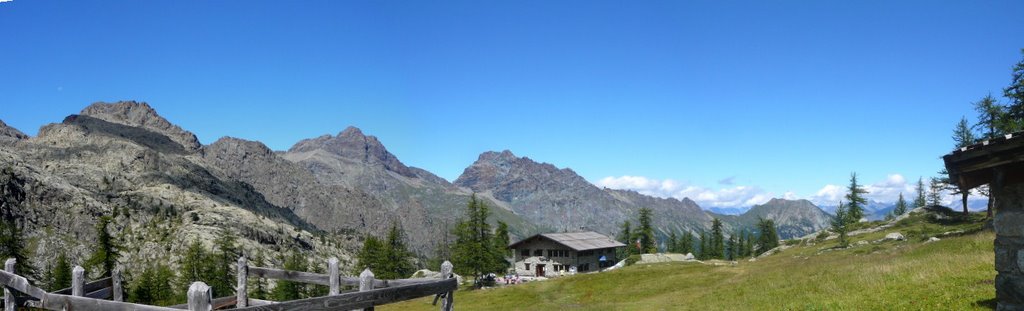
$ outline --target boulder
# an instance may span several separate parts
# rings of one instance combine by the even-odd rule
[[[940,241],[940,239],[936,237],[931,237],[924,243],[937,242],[935,241]]]
[[[896,240],[900,241],[905,240],[905,238],[901,233],[897,232],[895,232],[887,234],[883,240]]]

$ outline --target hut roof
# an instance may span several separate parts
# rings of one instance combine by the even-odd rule
[[[942,157],[950,177],[950,182],[956,184],[962,189],[971,189],[992,182],[996,176],[995,168],[998,168],[1001,173],[1004,183],[1013,183],[1024,182],[1024,132],[1016,132],[958,149]]]
[[[538,234],[511,244],[510,243],[509,248],[513,248],[525,242],[542,238],[550,240],[576,251],[582,251],[596,249],[623,247],[626,245],[602,234],[590,231],[584,232],[560,233],[552,233]]]

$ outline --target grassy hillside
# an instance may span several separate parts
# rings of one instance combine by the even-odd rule
[[[956,310],[989,309],[994,307],[993,233],[982,229],[981,215],[972,215],[969,219],[939,220],[932,214],[921,213],[901,221],[889,229],[850,237],[855,246],[845,249],[834,249],[837,240],[818,240],[790,241],[796,246],[752,262],[743,260],[735,265],[714,266],[697,263],[674,263],[632,266],[612,272],[583,275],[498,289],[460,291],[455,294],[456,308],[464,310],[731,310],[753,309],[788,310],[823,310],[928,309]],[[399,304],[383,306],[378,310],[437,310],[428,299],[418,299]],[[902,232],[908,240],[876,242],[890,232]],[[925,242],[930,237],[957,230],[935,242]],[[859,241],[868,241],[867,245],[855,245]],[[882,224],[878,222],[861,226]]]

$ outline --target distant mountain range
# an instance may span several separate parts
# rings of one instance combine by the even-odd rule
[[[670,232],[708,230],[714,217],[722,218],[730,231],[752,226],[758,217],[775,219],[783,238],[806,234],[827,226],[828,216],[810,202],[775,199],[737,215],[726,215],[705,211],[691,199],[655,198],[632,191],[599,188],[569,169],[514,155],[511,151],[485,152],[452,183],[428,171],[403,164],[380,140],[351,126],[336,134],[301,140],[286,151],[273,151],[260,142],[224,137],[209,145],[202,145],[194,135],[160,116],[147,103],[128,102],[94,104],[60,122],[43,126],[36,137],[30,137],[0,122],[0,199],[5,212],[13,214],[36,242],[38,258],[55,258],[57,250],[72,250],[76,260],[88,253],[88,242],[95,239],[92,227],[98,216],[114,216],[114,228],[127,243],[125,262],[135,263],[166,257],[171,258],[193,240],[208,241],[224,229],[237,234],[244,250],[276,256],[292,248],[305,249],[313,258],[342,255],[345,264],[364,234],[382,235],[392,223],[404,227],[410,245],[420,254],[430,255],[463,212],[467,199],[474,193],[492,207],[494,221],[508,222],[516,238],[540,232],[592,230],[614,236],[624,221],[635,221],[641,207],[652,208],[659,236]]]

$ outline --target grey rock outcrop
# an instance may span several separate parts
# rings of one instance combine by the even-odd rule
[[[193,152],[202,147],[195,135],[178,127],[159,115],[151,106],[144,102],[126,101],[113,103],[97,102],[83,109],[79,114],[114,123],[146,129],[165,135],[171,140],[181,145],[186,151]]]
[[[453,183],[457,186],[468,188],[475,192],[486,194],[508,205],[510,209],[527,220],[554,231],[587,229],[613,236],[623,221],[635,218],[640,208],[649,206],[657,216],[654,222],[660,233],[672,230],[696,230],[710,225],[711,217],[690,200],[663,199],[647,196],[631,191],[598,188],[568,168],[560,169],[551,164],[536,162],[528,158],[515,156],[512,152],[507,150],[500,152],[485,152]]]
[[[15,128],[9,126],[0,119],[0,144],[9,143],[29,138],[27,135],[20,131]]]

